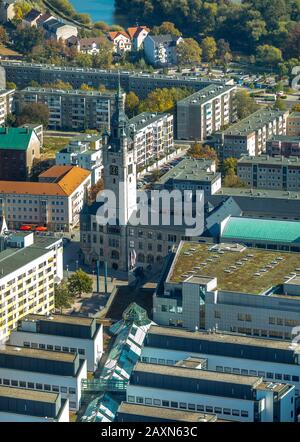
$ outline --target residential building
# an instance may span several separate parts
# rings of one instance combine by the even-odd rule
[[[300,344],[294,346],[288,341],[281,341],[264,338],[241,335],[219,331],[191,331],[170,327],[162,327],[154,325],[150,328],[145,339],[141,358],[142,362],[154,364],[178,365],[181,360],[185,361],[183,365],[187,366],[191,365],[195,358],[203,360],[205,369],[212,371],[263,377],[265,382],[284,382],[295,386],[295,396],[300,397],[300,376],[299,372],[300,358]],[[201,365],[198,360],[197,366]]]
[[[42,145],[35,128],[25,127],[14,128],[10,127],[5,127],[0,129],[0,180],[11,181],[25,181],[29,179],[31,175],[34,163],[34,162],[40,158],[40,150]]]
[[[113,112],[114,100],[114,95],[110,92],[106,92],[75,90],[65,90],[42,88],[35,88],[29,87],[21,91],[18,91],[16,99],[16,106],[20,109],[27,104],[40,102],[46,104],[49,110],[49,122],[48,127],[53,130],[73,130],[96,129],[100,131],[110,126],[110,120]]]
[[[16,347],[7,345],[0,348],[0,377],[2,385],[22,388],[30,390],[37,390],[43,392],[49,392],[60,393],[62,399],[68,399],[70,409],[76,411],[80,408],[81,402],[81,380],[87,378],[87,367],[86,360],[80,359],[78,354],[71,353],[55,352],[23,347]]]
[[[196,423],[211,422],[217,422],[217,416],[213,414],[208,414],[192,411],[177,409],[165,408],[134,403],[122,402],[118,410],[116,417],[115,422],[159,422],[163,423],[164,422],[168,423],[173,422],[192,422]]]
[[[170,34],[160,35],[154,35],[148,34],[144,41],[144,47],[145,57],[149,64],[158,67],[177,65],[177,47],[179,43],[183,42],[183,38],[179,36],[174,36]]]
[[[268,155],[261,155],[259,156],[243,156],[237,163],[237,175],[249,188],[268,189],[277,190],[300,191],[300,157],[291,157],[287,158],[282,156],[269,157]]]
[[[280,155],[287,157],[294,156],[300,156],[300,136],[275,136],[266,141],[266,153],[271,156]]]
[[[37,19],[37,27],[41,28],[42,26],[43,28],[43,24],[51,20],[56,18],[48,12],[44,13]]]
[[[43,16],[42,12],[41,12],[36,9],[32,8],[24,17],[22,21],[22,23],[24,26],[37,27],[37,25],[38,19],[39,19]]]
[[[78,28],[72,24],[63,21],[56,18],[51,18],[42,21],[39,25],[42,26],[45,31],[47,37],[54,39],[58,41],[60,40],[65,41],[72,36],[77,37],[78,33]]]
[[[290,136],[295,137],[293,136],[299,137],[300,135],[300,112],[293,112],[289,114],[287,120],[287,135]]]
[[[74,228],[79,222],[79,215],[87,196],[88,190],[91,184],[90,172],[75,166],[54,166],[39,176],[39,182],[24,182],[0,181],[0,215],[5,216],[9,228],[18,228],[24,224],[47,226],[50,230],[63,231],[68,231]]]
[[[13,346],[31,348],[38,348],[44,350],[67,353],[78,353],[80,359],[86,359],[87,363],[87,370],[91,372],[95,372],[97,368],[103,352],[103,328],[102,324],[98,324],[95,318],[79,317],[52,314],[51,316],[29,314],[24,318],[20,320],[17,328],[10,335],[9,343]]]
[[[132,47],[131,39],[127,32],[121,31],[112,31],[108,33],[108,39],[112,42],[114,50],[114,53],[121,55],[126,52],[131,51]]]
[[[286,123],[288,112],[268,109],[263,109],[257,111],[244,119],[233,125],[224,131],[215,134],[214,146],[218,151],[222,158],[226,158],[230,157],[239,158],[244,155],[248,155],[252,156],[259,155],[266,150],[266,141],[274,135],[286,135]]]
[[[177,102],[176,113],[177,123],[176,127],[177,131],[177,139],[182,140],[204,140],[213,133],[222,129],[222,127],[229,125],[236,120],[236,113],[234,99],[236,91],[236,86],[210,85],[182,100]]]
[[[16,0],[2,0],[0,6],[0,22],[2,23],[6,23],[14,19],[15,15],[15,9],[14,7],[17,2]]]
[[[216,166],[215,161],[207,159],[183,159],[183,160],[161,177],[153,186],[158,189],[164,188],[170,191],[178,189],[182,191],[189,189],[193,191],[202,190],[206,196],[214,194],[221,189],[221,174],[216,171]]]
[[[300,300],[297,287],[298,279],[299,262],[298,253],[250,248],[240,244],[223,243],[219,244],[200,244],[189,242],[181,242],[175,257],[171,257],[167,269],[154,295],[153,302],[154,313],[153,320],[159,325],[183,327],[190,330],[201,329],[210,330],[214,329],[257,336],[281,339],[290,339],[294,328],[300,325]]]
[[[174,138],[173,115],[166,113],[156,113],[144,112],[128,120],[130,135],[132,138],[136,155],[136,160],[137,168],[142,168],[150,164],[171,152],[174,147]]]
[[[126,402],[141,404],[147,404],[161,407],[210,413],[216,414],[218,418],[224,419],[228,418],[237,422],[295,422],[295,387],[289,384],[264,382],[262,378],[257,376],[248,376],[210,371],[197,368],[189,368],[182,366],[170,366],[154,364],[137,363],[126,392]]]
[[[92,55],[99,53],[100,48],[103,41],[103,37],[98,37],[93,38],[91,37],[89,38],[85,38],[77,39],[77,45],[78,51],[84,53]]]
[[[102,159],[102,136],[86,134],[88,135],[82,135],[73,138],[67,146],[56,154],[56,164],[64,166],[78,166],[91,172],[91,184],[94,185],[101,179],[103,170]]]
[[[33,423],[46,422],[69,422],[69,400],[62,400],[60,393],[44,392],[33,390],[26,390],[22,388],[15,388],[4,386],[0,386],[0,422],[29,422]]]
[[[16,90],[0,90],[0,125],[4,125],[6,123],[6,119],[8,115],[8,114],[12,113],[13,107],[13,99],[15,91]]]
[[[131,39],[132,45],[132,51],[136,52],[143,48],[143,44],[145,39],[148,35],[150,31],[150,29],[145,26],[137,26],[133,27],[130,27],[126,30]]]
[[[1,315],[0,330],[0,342],[5,341],[9,336],[12,330],[16,328],[18,321],[31,313],[48,314],[54,310],[54,284],[62,280],[63,274],[62,240],[56,238],[34,236],[34,233],[11,232],[7,232],[1,237],[0,248],[1,271],[0,280],[1,297],[0,308]]]

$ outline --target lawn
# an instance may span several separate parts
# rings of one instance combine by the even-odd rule
[[[68,144],[71,138],[71,137],[64,136],[58,137],[45,136],[44,139],[44,143],[43,147],[41,151],[41,161],[55,158],[55,154],[63,148]]]

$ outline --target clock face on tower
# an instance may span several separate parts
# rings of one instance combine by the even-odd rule
[[[117,176],[118,174],[118,166],[112,165],[110,167],[110,175],[112,175]]]

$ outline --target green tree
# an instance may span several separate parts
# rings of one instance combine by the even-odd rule
[[[14,6],[15,18],[15,20],[22,20],[27,13],[31,10],[32,6],[29,2],[22,0],[18,0]]]
[[[18,126],[28,123],[33,123],[42,124],[46,129],[49,121],[49,110],[47,105],[43,103],[32,103],[24,105],[21,110],[17,115],[16,121]]]
[[[44,32],[34,27],[26,26],[24,27],[18,26],[16,30],[13,32],[13,36],[14,46],[16,50],[20,52],[25,54],[29,54],[35,46],[43,43],[44,37]]]
[[[217,45],[215,39],[212,37],[207,37],[203,39],[201,45],[202,49],[202,53],[204,60],[208,62],[212,62],[215,58],[217,53]]]
[[[152,30],[152,34],[157,35],[170,34],[174,36],[181,36],[182,34],[175,26],[172,22],[165,21],[159,26],[154,26]]]
[[[65,82],[61,80],[57,80],[56,82],[51,83],[47,83],[43,84],[44,89],[45,88],[52,89],[71,90],[73,89],[73,88],[71,84],[67,82]]]
[[[276,102],[274,104],[274,109],[279,109],[277,110],[285,111],[286,109],[286,105],[285,101],[278,97],[276,100]]]
[[[202,50],[196,40],[195,40],[191,38],[187,38],[179,43],[177,47],[177,55],[178,63],[180,66],[196,64],[199,64],[201,61]]]
[[[257,105],[255,101],[246,90],[241,90],[236,93],[235,97],[235,101],[237,110],[237,115],[239,119],[241,119],[245,118],[257,110],[258,110],[259,106]]]
[[[275,66],[282,61],[282,51],[278,48],[271,45],[265,44],[266,45],[261,45],[257,47],[257,51],[256,58],[259,63],[270,66]]]
[[[137,114],[139,105],[140,103],[139,97],[133,92],[131,90],[126,96],[125,108],[127,113],[129,117],[132,117]]]
[[[246,183],[239,177],[235,174],[231,172],[225,176],[223,182],[224,187],[236,188],[240,188],[247,187]]]
[[[89,54],[79,53],[75,56],[74,60],[74,64],[81,67],[90,68],[93,66],[93,56]]]
[[[63,282],[58,285],[55,286],[54,296],[55,304],[55,308],[60,309],[61,314],[63,310],[63,309],[71,307],[72,303],[74,299],[69,292],[67,284]]]
[[[68,282],[68,289],[71,294],[75,297],[80,296],[85,293],[90,293],[93,289],[93,282],[92,278],[87,275],[82,269],[79,269],[69,277]]]
[[[17,89],[17,85],[13,82],[9,82],[9,80],[6,84],[6,89],[10,90],[15,89]]]
[[[94,91],[94,88],[85,83],[84,83],[80,86],[80,90],[85,91]]]
[[[102,37],[101,41],[99,45],[99,52],[93,56],[93,67],[107,69],[111,67],[113,60],[113,44],[106,37]]]

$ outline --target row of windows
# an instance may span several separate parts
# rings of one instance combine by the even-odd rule
[[[269,372],[252,370],[243,369],[227,367],[220,366],[216,366],[216,371],[221,372],[237,374],[245,375],[256,376],[262,377],[268,379],[282,380],[286,381],[299,382],[299,376],[295,375],[290,375],[286,374]]]
[[[217,407],[209,406],[205,406],[201,404],[196,404],[181,402],[169,401],[165,400],[155,399],[145,397],[145,398],[138,396],[137,397],[129,395],[127,398],[128,402],[140,404],[159,406],[164,407],[181,409],[186,410],[204,412],[211,413],[228,415],[245,417],[249,417],[249,414],[247,410],[242,410],[226,408]]]
[[[44,350],[55,351],[68,352],[73,353],[77,353],[80,355],[85,355],[85,349],[68,347],[55,345],[54,346],[49,344],[48,345],[31,342],[23,341],[23,346],[27,348],[31,348]]]
[[[39,390],[56,392],[58,393],[76,395],[76,389],[71,387],[65,387],[61,386],[61,387],[54,385],[37,383],[22,381],[7,379],[3,378],[2,380],[0,377],[0,385],[2,385],[16,387]]]

